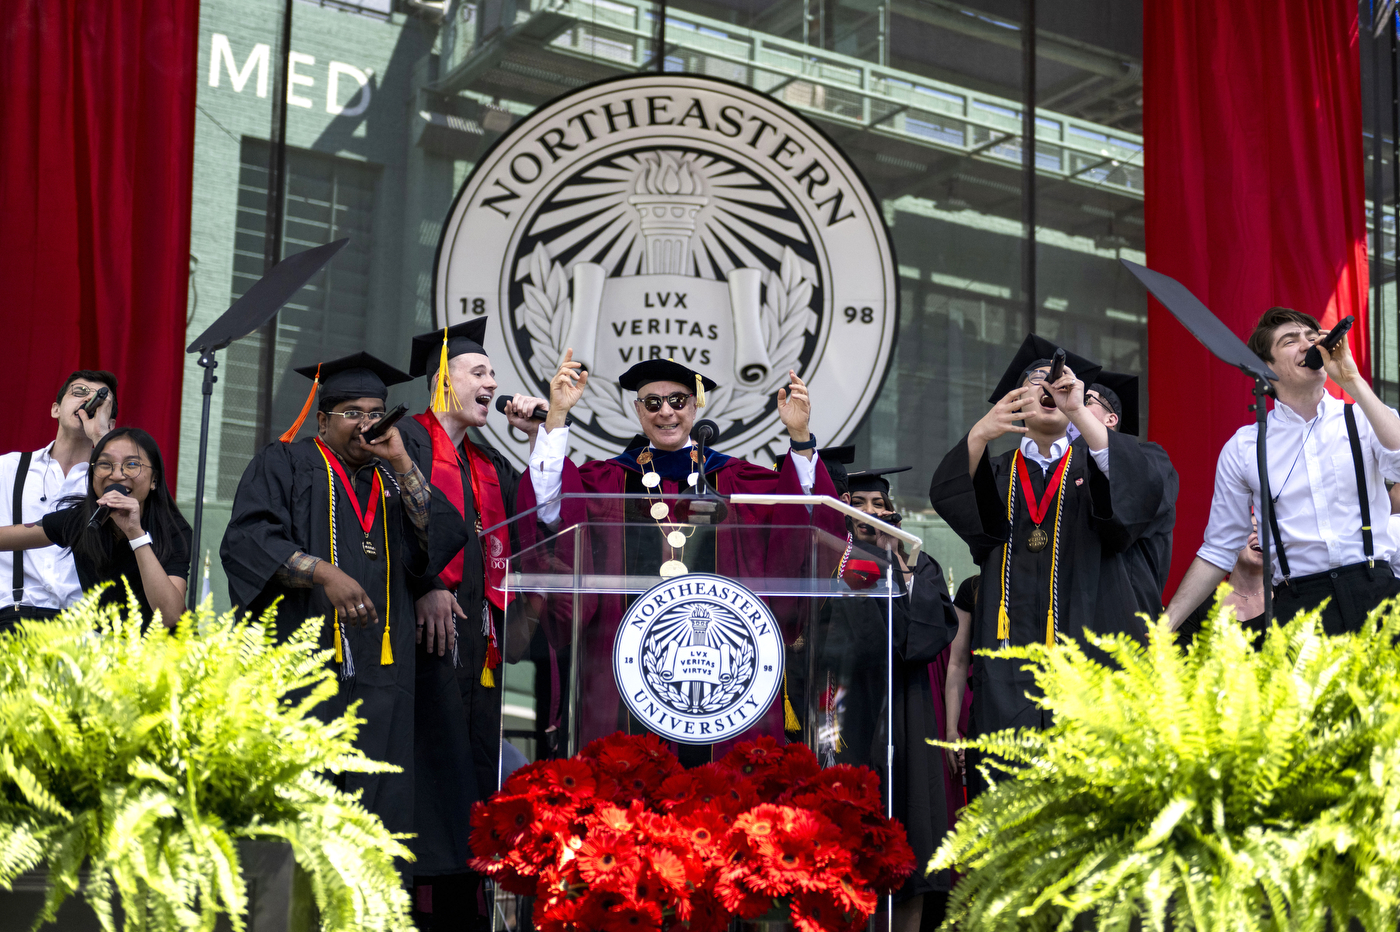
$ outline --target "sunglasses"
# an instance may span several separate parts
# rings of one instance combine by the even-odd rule
[[[652,394],[636,399],[648,412],[654,413],[659,412],[664,404],[670,405],[671,409],[678,412],[685,409],[694,395],[682,392],[675,392],[665,396]]]

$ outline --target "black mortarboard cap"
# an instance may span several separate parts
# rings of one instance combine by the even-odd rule
[[[1057,348],[1056,344],[1035,334],[1028,334],[1010,362],[988,401],[995,404],[1023,383],[1027,372],[1040,366],[1048,365]],[[1102,369],[1100,365],[1070,351],[1066,351],[1066,365],[1073,370],[1076,376],[1087,385],[1092,383]]]
[[[1114,410],[1119,416],[1118,430],[1122,433],[1137,436],[1139,432],[1139,378],[1134,375],[1104,371],[1100,371],[1091,388],[1111,403],[1115,401]]]
[[[410,381],[411,376],[366,352],[361,352],[316,365],[298,367],[294,371],[310,379],[319,378],[322,395],[342,395],[387,399],[387,386]]]
[[[855,461],[856,446],[850,444],[825,448],[818,450],[819,457],[825,466],[839,497],[848,491],[846,466]]]
[[[635,391],[652,382],[667,381],[687,386],[695,385],[698,378],[706,391],[713,391],[718,385],[713,380],[671,359],[649,359],[636,364],[624,372],[618,379],[618,383],[622,389]]]
[[[890,489],[887,475],[911,470],[912,466],[899,466],[897,467],[876,468],[854,471],[847,474],[848,487],[850,492],[865,491],[876,491],[888,494]]]
[[[439,367],[444,334],[443,328],[414,336],[412,340],[409,374],[414,378],[435,374]],[[484,347],[487,318],[481,317],[446,328],[447,355],[449,359],[469,353],[488,355]]]

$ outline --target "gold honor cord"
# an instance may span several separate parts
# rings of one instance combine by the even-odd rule
[[[1011,549],[1014,538],[1014,519],[1016,499],[1016,482],[1018,459],[1021,455],[1019,448],[1014,452],[1008,481],[1007,510],[1008,531],[1004,545],[1001,582],[1001,598],[998,611],[998,627],[997,636],[1001,647],[1010,646],[1010,620],[1007,606],[1009,600]],[[1058,549],[1061,533],[1061,515],[1066,482],[1062,481],[1057,491],[1053,533],[1052,560],[1046,626],[1046,646],[1053,646],[1057,629],[1057,595]],[[1071,464],[1072,446],[1065,453],[1064,471],[1066,476]]]
[[[380,485],[381,502],[380,513],[383,517],[386,577],[384,632],[381,647],[381,665],[392,665],[394,661],[391,648],[390,631],[392,562],[388,534],[387,498],[382,481]],[[329,460],[322,446],[317,443],[317,448],[323,459],[327,471],[329,528],[331,553],[330,562],[337,567],[337,541],[335,527],[335,475]],[[337,609],[333,608],[333,637],[336,663],[344,663],[343,657],[350,656],[347,641],[342,651],[342,633]],[[353,658],[343,675],[348,678],[354,675]],[[352,495],[353,490],[346,490]]]

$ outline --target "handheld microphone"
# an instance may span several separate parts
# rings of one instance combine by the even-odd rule
[[[1339,344],[1354,323],[1354,315],[1348,315],[1339,322],[1319,343],[1330,352]],[[1310,347],[1306,355],[1304,365],[1308,368],[1315,370],[1322,368],[1324,363],[1321,354],[1316,345]]]
[[[101,526],[108,519],[111,510],[109,506],[105,505],[99,505],[90,519],[89,524],[89,528],[96,528]],[[107,491],[116,491],[128,496],[131,494],[130,488],[122,484],[114,484],[107,487]]]
[[[538,405],[530,415],[529,420],[545,421],[548,413],[548,408],[544,405]],[[509,396],[501,395],[496,398],[495,407],[497,411],[504,414],[507,413],[507,407],[513,396]]]
[[[371,443],[379,438],[397,423],[406,413],[407,409],[405,404],[400,403],[376,423],[362,432],[362,437],[365,443]]]
[[[1063,373],[1066,357],[1066,351],[1057,347],[1052,357],[1050,371],[1042,385],[1052,385],[1060,379]],[[1043,388],[1041,403],[1048,407],[1057,407],[1053,397],[1047,389]]]
[[[109,388],[104,386],[97,391],[91,399],[80,406],[80,410],[84,412],[89,420],[93,419],[97,411],[105,401],[110,393]]]
[[[895,512],[888,514],[875,516],[881,520],[897,527],[901,526],[902,522],[902,516],[899,512]],[[861,523],[859,526],[864,532],[874,534],[876,530],[873,525]]]

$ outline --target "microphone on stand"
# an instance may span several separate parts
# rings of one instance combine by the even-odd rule
[[[1353,315],[1348,315],[1340,321],[1319,343],[1330,352],[1338,345],[1352,326],[1355,319]],[[1324,363],[1316,344],[1307,351],[1304,364],[1306,367],[1314,370],[1321,369]]]
[[[90,519],[89,524],[89,528],[98,528],[108,519],[111,510],[109,505],[99,505]],[[116,491],[128,496],[131,494],[130,488],[121,484],[114,484],[107,487],[107,491]]]
[[[720,435],[719,426],[714,420],[706,418],[695,422],[690,433],[690,438],[703,448],[707,446]]]
[[[706,418],[698,420],[693,424],[690,437],[696,444],[699,459],[696,464],[697,480],[695,491],[700,500],[690,504],[688,519],[691,524],[721,524],[728,515],[728,505],[708,484],[705,473],[706,451],[708,445],[720,435],[720,427],[714,420]]]

